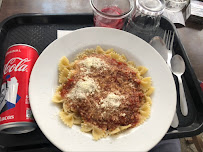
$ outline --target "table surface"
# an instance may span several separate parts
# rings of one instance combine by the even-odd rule
[[[75,13],[91,13],[92,11],[89,4],[89,0],[3,0],[2,5],[0,11],[0,22],[4,19],[12,15],[20,13],[47,13],[54,14]],[[182,43],[187,53],[192,66],[199,80],[203,81],[203,25],[199,25],[194,23],[186,23],[186,27],[177,28],[178,33]]]

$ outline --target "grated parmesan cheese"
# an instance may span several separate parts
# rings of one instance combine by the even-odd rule
[[[117,95],[113,93],[109,93],[111,94],[107,94],[109,95],[104,99],[99,102],[103,103],[101,105],[102,108],[111,107],[119,107],[121,103],[120,100],[125,98],[125,97],[121,95],[122,96]]]
[[[134,85],[131,83],[129,83],[130,87],[134,88]]]
[[[122,113],[119,115],[125,117],[126,115],[126,113]]]
[[[71,92],[67,94],[67,97],[73,100],[74,99],[86,99],[87,96],[90,95],[94,94],[96,90],[98,92],[100,91],[98,90],[99,88],[98,84],[91,78],[89,77],[84,77],[84,78],[79,80],[76,84],[74,88],[70,91]]]
[[[80,62],[79,64],[82,64],[85,68],[81,68],[82,72],[83,71],[86,69],[86,73],[90,73],[91,66],[92,67],[97,69],[102,68],[105,70],[107,66],[108,68],[108,64],[105,63],[105,61],[103,61],[99,58],[95,57],[89,57],[85,59]]]

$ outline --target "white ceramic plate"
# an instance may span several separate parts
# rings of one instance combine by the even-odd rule
[[[171,72],[162,58],[149,44],[137,37],[129,33],[119,30],[107,28],[99,28],[93,27],[91,28],[86,28],[77,30],[63,37],[56,40],[45,49],[38,59],[32,71],[29,88],[30,101],[32,110],[37,123],[44,134],[53,144],[63,151],[147,151],[154,147],[162,138],[169,128],[176,108],[176,90]],[[116,51],[120,53],[124,53],[128,59],[133,61],[138,65],[143,65],[149,69],[147,75],[152,77],[153,85],[156,88],[152,98],[151,116],[143,125],[129,130],[114,137],[108,137],[98,141],[94,141],[91,134],[81,132],[79,126],[74,126],[70,128],[64,125],[58,116],[60,108],[51,101],[53,95],[58,84],[58,64],[61,57],[66,56],[73,61],[73,57],[84,49],[89,48],[94,48],[99,45],[106,49],[109,48],[115,48]]]

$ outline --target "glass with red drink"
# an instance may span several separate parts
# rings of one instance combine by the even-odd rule
[[[104,27],[114,28],[118,29],[122,29],[123,27],[127,16],[133,11],[134,7],[134,0],[90,0],[90,4],[94,12],[94,20],[95,26]]]

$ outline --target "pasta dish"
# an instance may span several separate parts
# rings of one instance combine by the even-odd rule
[[[150,115],[151,100],[150,95],[153,93],[154,89],[151,85],[151,77],[144,77],[144,75],[147,71],[147,68],[143,66],[136,66],[133,61],[128,61],[125,56],[117,53],[112,49],[109,49],[105,51],[99,46],[94,49],[89,49],[79,54],[73,62],[70,62],[65,56],[61,58],[58,68],[59,72],[59,85],[53,97],[52,101],[62,105],[62,109],[59,115],[61,119],[67,126],[72,127],[72,125],[80,125],[83,132],[88,132],[92,133],[93,139],[97,140],[101,138],[119,133],[124,130],[135,127],[143,123]]]

